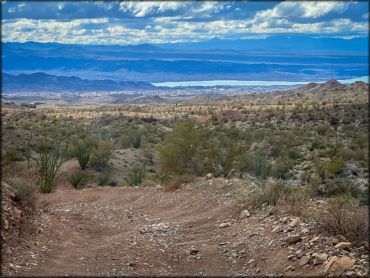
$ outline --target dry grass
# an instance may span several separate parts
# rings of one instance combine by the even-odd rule
[[[192,182],[194,179],[194,177],[190,175],[179,175],[174,177],[165,185],[163,190],[166,192],[171,192],[175,191],[180,188],[181,185]]]
[[[347,239],[356,244],[359,244],[368,240],[369,233],[368,220],[368,207],[359,205],[358,201],[349,196],[343,195],[334,198],[330,200],[326,211],[323,211],[320,215],[316,215],[316,221],[318,230],[326,234],[334,236],[339,235],[343,235]]]

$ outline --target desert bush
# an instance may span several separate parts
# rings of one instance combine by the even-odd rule
[[[304,216],[306,211],[306,206],[310,196],[310,191],[304,188],[293,188],[289,191],[285,191],[289,194],[280,194],[280,195],[276,204],[277,207],[280,212],[296,216]]]
[[[270,175],[271,169],[271,164],[265,156],[258,152],[258,153],[255,154],[251,153],[247,153],[242,159],[241,164],[241,169],[242,171],[246,171],[254,175],[263,179],[265,179]]]
[[[73,147],[73,151],[74,155],[77,159],[82,170],[86,169],[87,166],[91,155],[92,150],[92,146],[83,141],[75,142],[75,143]]]
[[[323,233],[334,236],[341,235],[352,242],[358,244],[364,241],[367,242],[369,234],[368,223],[368,208],[365,206],[360,206],[356,200],[348,195],[340,195],[330,200],[327,209],[316,216],[316,224],[318,229]]]
[[[194,180],[194,177],[190,175],[177,175],[179,176],[174,176],[171,180],[167,182],[164,188],[164,191],[168,192],[170,191],[174,191],[180,188],[181,185],[184,184],[189,183]]]
[[[15,189],[15,201],[19,202],[24,206],[28,208],[34,208],[36,204],[37,200],[37,196],[36,193],[37,189],[36,184],[22,178],[16,177],[12,178],[7,180],[7,181],[10,186]]]
[[[104,169],[102,173],[98,175],[98,184],[99,186],[106,185],[107,185],[110,179],[111,173],[112,172],[111,168],[108,167]]]
[[[263,186],[261,190],[251,195],[248,202],[252,207],[253,208],[259,208],[263,206],[261,205],[270,205],[275,206],[281,196],[290,194],[293,190],[292,187],[283,182],[279,181],[267,181]]]
[[[272,166],[271,171],[271,176],[278,178],[285,179],[286,179],[290,176],[288,174],[289,172],[296,163],[293,160],[286,157],[281,157],[277,158]]]
[[[18,161],[22,161],[23,159],[22,153],[19,151],[13,148],[6,149],[3,157],[4,160],[3,160],[5,164]]]
[[[108,162],[112,156],[113,146],[111,143],[107,142],[99,142],[93,149],[91,155],[90,162],[91,168],[92,166],[95,170],[100,171],[104,169],[108,164]]]
[[[137,133],[135,133],[131,136],[131,140],[132,146],[136,149],[140,148],[142,143],[142,136],[141,134],[136,132]]]
[[[55,186],[55,178],[63,162],[61,147],[61,141],[54,144],[47,145],[44,141],[39,147],[39,156],[37,162],[37,166],[39,177],[39,185],[41,193],[51,193]]]
[[[142,166],[134,166],[129,172],[126,178],[125,179],[128,185],[131,186],[137,186],[141,184],[144,180],[145,176],[145,168]]]
[[[78,189],[82,189],[85,185],[87,181],[87,174],[83,171],[78,171],[68,176],[68,180],[74,188]]]
[[[171,173],[180,175],[188,173],[193,173],[197,170],[195,165],[197,152],[200,144],[199,132],[196,128],[194,121],[186,121],[177,124],[172,132],[166,136],[164,144],[160,147],[159,152],[160,164],[162,171],[167,171]]]

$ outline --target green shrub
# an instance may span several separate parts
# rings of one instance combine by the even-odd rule
[[[131,138],[131,142],[133,147],[136,149],[140,148],[142,143],[142,135],[138,133],[134,133]]]
[[[77,159],[82,170],[86,169],[88,163],[91,155],[92,149],[92,147],[85,142],[81,141],[74,143],[73,151],[74,155]]]
[[[44,141],[39,147],[39,156],[37,162],[37,166],[39,177],[39,185],[41,193],[51,193],[55,186],[55,178],[63,162],[61,147],[61,142],[51,145],[47,145]]]
[[[242,163],[241,170],[243,170],[255,175],[256,176],[265,179],[270,175],[271,169],[271,164],[265,156],[259,153],[255,154],[247,153],[242,159]]]
[[[102,173],[98,175],[98,185],[101,186],[103,185],[107,185],[110,179],[111,173],[111,168],[108,168],[108,167],[104,169]]]
[[[83,171],[78,171],[68,176],[68,180],[74,188],[78,189],[82,189],[85,185],[87,181],[87,176],[85,172]]]
[[[90,164],[95,170],[100,171],[104,169],[108,164],[108,162],[112,156],[113,146],[111,143],[107,142],[99,142],[98,145],[93,148],[90,160]]]
[[[176,125],[173,131],[166,136],[164,144],[160,147],[159,152],[160,164],[162,171],[167,171],[171,173],[180,175],[188,173],[193,173],[197,171],[196,166],[196,158],[198,150],[200,143],[199,132],[196,128],[194,121],[186,121],[176,124]]]
[[[144,180],[145,174],[145,168],[141,166],[136,166],[131,169],[126,178],[126,181],[129,186],[137,186],[141,184]]]
[[[279,158],[275,160],[274,164],[272,165],[271,174],[274,177],[283,179],[287,179],[289,176],[288,174],[289,172],[296,163],[292,160],[288,158],[284,157],[279,157]]]
[[[264,184],[261,191],[257,192],[256,193],[251,195],[250,198],[249,202],[251,206],[255,208],[259,208],[263,205],[270,205],[275,206],[282,195],[287,195],[291,193],[293,189],[292,188],[292,187],[283,182],[275,181],[273,182],[269,182]]]

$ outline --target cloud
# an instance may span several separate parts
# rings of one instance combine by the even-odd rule
[[[339,13],[344,12],[353,2],[322,1],[314,1],[308,2],[304,1],[300,2],[287,1],[277,4],[273,9],[269,9],[261,11],[256,14],[256,18],[281,17],[292,17],[313,18],[317,18],[325,15],[331,12],[335,12]]]
[[[135,17],[143,17],[164,15],[169,12],[175,12],[185,14],[192,14],[198,16],[209,16],[231,6],[226,3],[211,1],[200,1],[196,2],[184,1],[147,1],[143,2],[139,1],[125,1],[120,3],[119,10],[124,13],[127,13]]]

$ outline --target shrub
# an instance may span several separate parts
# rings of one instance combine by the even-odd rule
[[[99,175],[98,176],[98,185],[100,186],[109,184],[108,183],[110,178],[111,172],[111,168],[105,168],[101,174]]]
[[[76,157],[82,170],[86,169],[88,163],[91,155],[92,149],[92,147],[86,143],[82,141],[75,143],[73,149],[74,156]]]
[[[28,181],[24,179],[20,178],[16,177],[18,178],[12,178],[7,180],[8,184],[15,190],[15,201],[19,202],[24,206],[28,208],[34,208],[36,204],[37,199],[36,192],[36,186]]]
[[[259,208],[263,205],[270,205],[275,206],[282,195],[287,195],[291,193],[292,191],[292,187],[283,182],[277,181],[271,181],[273,182],[268,182],[263,185],[262,190],[251,195],[249,202],[250,205],[255,208]]]
[[[279,158],[275,160],[275,162],[272,167],[271,171],[271,175],[274,177],[283,179],[287,179],[289,177],[288,175],[289,171],[295,164],[296,163],[292,160],[288,158],[284,157],[279,157]]]
[[[81,171],[78,171],[68,176],[68,180],[74,188],[78,189],[82,189],[85,185],[87,181],[87,176],[85,172]]]
[[[194,180],[194,177],[190,175],[181,175],[173,177],[165,186],[164,189],[165,192],[173,191],[177,190],[183,184],[189,183],[190,182]]]
[[[280,194],[276,206],[277,206],[279,211],[292,215],[299,216],[303,216],[306,211],[306,205],[309,199],[310,195],[310,194],[309,190],[307,190],[300,188],[292,188],[292,190],[291,191],[287,191],[288,194]]]
[[[129,186],[136,186],[140,185],[143,181],[145,176],[145,168],[140,166],[136,166],[132,168],[128,174],[127,178],[126,176],[126,181]]]
[[[246,154],[242,160],[242,165],[241,169],[251,173],[260,178],[265,179],[270,175],[271,169],[271,164],[264,155],[263,155],[259,153],[255,154]]]
[[[317,228],[322,232],[332,236],[343,235],[347,239],[356,244],[366,241],[367,243],[369,233],[368,226],[368,210],[366,206],[360,206],[355,199],[347,195],[340,195],[330,200],[326,211],[321,212],[317,217],[316,222]]]
[[[11,148],[6,150],[4,156],[4,161],[5,163],[9,163],[18,161],[22,161],[23,160],[22,153],[19,151],[15,149]]]
[[[142,135],[138,133],[134,133],[131,138],[131,142],[133,147],[136,149],[140,148],[142,141]]]
[[[40,145],[39,150],[39,157],[37,161],[37,166],[39,177],[39,185],[41,193],[51,193],[55,186],[55,178],[63,162],[62,154],[61,150],[61,144],[60,142],[53,145],[48,145],[47,146],[45,142]]]
[[[100,142],[93,148],[90,160],[90,164],[95,170],[100,171],[104,169],[107,165],[112,155],[113,147],[111,143],[105,142]]]
[[[193,173],[197,171],[196,166],[196,157],[197,153],[200,143],[199,132],[196,128],[194,121],[186,121],[177,124],[172,132],[167,135],[164,143],[160,148],[159,152],[160,164],[162,170],[165,171],[180,175],[187,173]]]

